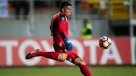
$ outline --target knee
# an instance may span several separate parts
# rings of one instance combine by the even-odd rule
[[[66,60],[67,56],[68,55],[64,53],[60,53],[58,59],[58,61],[63,62]]]
[[[86,65],[86,64],[81,58],[77,58],[76,60],[75,58],[75,64],[79,66],[82,65]]]

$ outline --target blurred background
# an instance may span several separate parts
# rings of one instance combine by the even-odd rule
[[[86,61],[94,76],[135,76],[136,64],[136,38],[135,40],[136,32],[136,0],[66,0],[72,3],[73,9],[72,17],[68,17],[70,26],[69,33],[72,42],[75,47],[77,54]],[[68,76],[72,74],[76,76],[82,76],[78,68],[73,66],[67,62],[63,64],[46,59],[43,58],[39,59],[38,58],[27,62],[24,58],[26,52],[30,52],[30,50],[26,50],[24,49],[40,48],[46,51],[52,50],[52,45],[49,27],[51,19],[54,14],[58,13],[59,9],[60,2],[64,0],[0,0],[0,49],[1,53],[0,64],[0,72],[1,76],[17,76],[21,74],[23,76],[38,76],[39,74],[42,76],[51,76],[55,75],[64,76]],[[99,47],[97,43],[101,36],[107,36],[112,39],[112,43],[111,48],[106,50]],[[67,64],[69,66],[63,66]],[[63,71],[64,68],[67,71]],[[78,47],[81,46],[81,48]]]
[[[134,33],[135,29],[135,21],[134,21],[136,17],[136,7],[135,5],[136,1],[134,0],[130,1],[132,0],[71,0],[71,1],[73,5],[73,12],[72,17],[69,18],[71,27],[70,31],[71,35],[71,37],[80,37],[80,32],[83,26],[83,20],[86,19],[87,19],[90,24],[91,24],[93,29],[92,32],[93,37],[99,37],[104,35],[111,36],[130,36],[130,25],[132,25],[134,30],[133,31]],[[48,28],[49,26],[52,15],[56,14],[59,10],[58,10],[60,2],[64,0],[24,0],[25,2],[22,0],[1,0],[0,4],[1,8],[0,17],[1,21],[0,22],[1,26],[0,31],[0,36],[3,37],[32,37],[30,36],[37,37],[48,37],[50,34],[50,32]],[[121,32],[120,29],[120,28],[122,28]],[[6,27],[10,27],[10,29],[8,28]],[[7,30],[6,32],[4,31]]]

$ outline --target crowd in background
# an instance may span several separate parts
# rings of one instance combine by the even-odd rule
[[[24,18],[22,19],[27,19],[27,14],[28,16],[30,9],[29,11],[30,7],[29,9],[30,5],[30,1],[28,0],[11,0],[13,1],[9,1],[9,7],[10,11],[14,11],[15,15],[16,15],[16,19],[19,19],[19,16],[18,16],[21,12],[22,10],[23,12]],[[75,9],[76,15],[83,10],[86,12],[90,13],[91,14],[100,14],[102,13],[98,10],[100,9],[98,4],[93,4],[88,1],[90,0],[86,1],[88,0],[84,1],[86,0],[76,0],[75,3]],[[37,9],[45,8],[46,11],[46,8],[55,9],[57,9],[58,8],[60,3],[62,0],[56,0],[52,1],[46,0],[40,0],[42,1],[35,0],[34,3],[34,8]],[[103,8],[106,9],[105,7]],[[105,4],[103,5],[105,6]]]
[[[125,22],[119,23],[120,22],[122,21],[114,22],[110,22],[103,24],[106,25],[112,25],[110,26],[119,25],[122,29],[122,25],[128,27],[124,27],[128,30],[129,22],[129,1],[131,0],[75,0],[75,1],[75,5],[73,5],[75,8],[75,13],[76,19],[81,19],[82,24],[84,19],[88,19],[90,22],[92,26],[99,25],[101,25],[101,21],[99,20],[125,20]],[[49,13],[55,13],[58,8],[59,5],[62,0],[52,0],[54,1],[48,0],[0,0],[0,19],[9,18],[9,20],[11,16],[15,16],[10,19],[17,20],[28,20],[31,18],[28,16],[32,15],[30,14],[32,10],[32,9],[30,5],[32,4],[31,1],[33,1],[33,12],[36,17],[37,13],[38,11],[38,15],[52,15],[50,16],[54,15]],[[133,13],[134,13],[133,17],[136,18],[136,0],[132,0],[135,1],[131,3],[133,3]],[[114,29],[114,27],[110,27],[111,29],[116,30],[117,30],[118,27]],[[111,24],[113,23],[117,23],[119,24]],[[70,1],[74,1],[74,0],[68,0]],[[127,36],[129,33],[128,31]],[[38,19],[39,18],[35,17],[36,18]],[[41,18],[40,18],[40,19],[44,20]],[[42,20],[37,21],[38,22]],[[125,34],[126,36],[126,34],[124,31]],[[125,31],[127,30],[123,30]],[[94,20],[96,21],[93,21]],[[93,22],[95,23],[92,23]],[[125,23],[126,22],[128,23]],[[119,30],[120,32],[120,29]],[[117,32],[118,34],[118,31]]]

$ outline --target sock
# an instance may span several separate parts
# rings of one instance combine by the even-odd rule
[[[49,58],[54,60],[58,60],[59,53],[57,52],[39,52],[38,51],[37,56],[43,56],[47,58]]]
[[[85,65],[80,65],[80,70],[84,76],[92,76],[92,75],[89,70],[87,66]]]

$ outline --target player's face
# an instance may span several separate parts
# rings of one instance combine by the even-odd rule
[[[65,7],[64,8],[64,15],[66,16],[70,16],[72,13],[72,6],[67,6]]]

